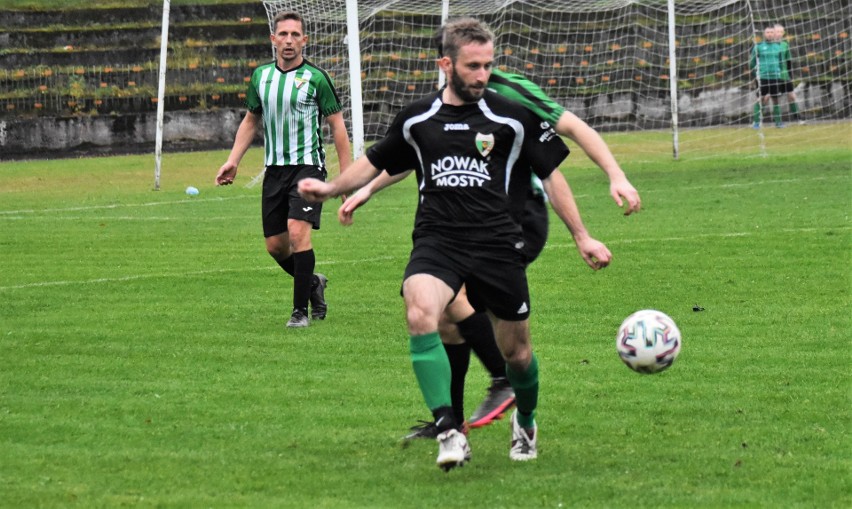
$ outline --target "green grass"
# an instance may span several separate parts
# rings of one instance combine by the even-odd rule
[[[812,146],[796,148],[767,132],[767,157],[718,155],[720,143],[694,140],[681,161],[672,161],[660,133],[607,136],[644,201],[642,213],[624,218],[609,199],[605,179],[584,158],[574,154],[564,166],[590,231],[613,250],[614,264],[597,274],[584,267],[566,231],[553,218],[549,245],[529,271],[533,302],[533,341],[541,363],[540,459],[525,465],[509,461],[506,422],[472,432],[473,463],[446,475],[434,466],[436,444],[424,441],[402,448],[398,439],[416,419],[428,417],[410,367],[399,285],[409,248],[416,186],[409,180],[375,197],[348,229],[336,224],[334,203],[324,209],[323,229],[314,236],[319,270],[329,275],[329,318],[304,330],[284,330],[292,284],[264,252],[259,223],[259,187],[244,186],[260,167],[260,149],[248,153],[236,186],[217,188],[210,183],[226,151],[165,155],[161,191],[152,192],[152,156],[0,163],[0,253],[0,506],[5,507],[686,507],[849,507],[852,503],[850,476],[850,199],[852,191],[850,124],[788,128]],[[616,327],[630,312],[649,307],[662,309],[677,321],[684,336],[684,348],[672,369],[653,377],[635,374],[620,363],[613,346]],[[488,380],[474,360],[466,399],[470,408],[480,400]],[[189,184],[202,190],[196,199],[183,194]]]

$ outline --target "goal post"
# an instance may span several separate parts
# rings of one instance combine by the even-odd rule
[[[348,48],[350,85],[351,119],[351,134],[353,142],[353,160],[364,154],[364,135],[361,78],[359,29],[357,0],[346,0],[347,30],[346,40]]]
[[[850,119],[849,7],[844,0],[809,2],[785,0],[263,0],[270,18],[281,9],[295,10],[304,15],[310,40],[304,55],[328,71],[341,92],[356,147],[381,137],[397,112],[407,103],[437,89],[444,83],[435,63],[436,56],[431,36],[447,17],[472,16],[486,21],[495,33],[495,64],[502,69],[526,75],[554,99],[603,134],[640,130],[654,137],[669,137],[674,157],[696,152],[709,153],[723,146],[725,153],[763,153],[763,130],[752,130],[757,85],[749,59],[766,23],[785,22],[788,42],[793,56],[791,73],[802,118],[817,125],[824,120]],[[773,136],[796,137],[794,128]],[[649,144],[649,151],[659,152],[661,146]]]
[[[676,31],[675,0],[668,0],[668,47],[670,76],[677,76]],[[678,103],[677,99],[678,95],[677,79],[670,79],[670,97],[673,159],[679,159],[678,107]]]
[[[156,119],[155,148],[154,190],[160,190],[160,180],[162,161],[162,147],[163,141],[165,96],[166,80],[168,38],[170,11],[170,0],[163,0],[160,58],[158,73],[158,94]]]

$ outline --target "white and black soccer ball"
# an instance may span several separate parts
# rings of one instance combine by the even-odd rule
[[[649,374],[657,373],[670,367],[679,354],[682,344],[681,334],[673,319],[661,311],[650,309],[646,309],[635,312],[625,319],[619,327],[616,339],[616,349],[622,361],[633,370],[640,373]]]

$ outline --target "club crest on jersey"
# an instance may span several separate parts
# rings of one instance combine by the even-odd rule
[[[479,152],[483,157],[487,157],[490,153],[494,147],[495,141],[493,134],[487,134],[477,133],[475,140],[476,146]]]
[[[301,78],[296,77],[295,79],[294,77],[294,83],[296,88],[299,89],[305,84],[308,83],[308,80]]]

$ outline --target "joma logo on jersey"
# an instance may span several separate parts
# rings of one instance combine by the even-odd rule
[[[469,157],[448,156],[431,164],[431,173],[432,179],[436,186],[441,187],[480,187],[484,186],[486,182],[492,180],[488,171],[488,163],[480,160]]]
[[[450,124],[445,124],[444,131],[465,131],[470,129],[469,125],[465,123],[452,123]]]

